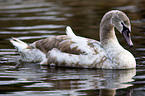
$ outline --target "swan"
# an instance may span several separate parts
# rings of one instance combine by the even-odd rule
[[[131,38],[130,31],[131,33],[131,26],[130,21],[126,14],[124,12],[117,10],[112,10],[108,12],[107,12],[103,17],[100,24],[100,42],[95,40],[78,36],[75,35],[72,30],[71,27],[67,26],[66,29],[66,34],[68,35],[61,35],[49,37],[48,38],[39,40],[29,45],[22,41],[16,38],[12,38],[10,41],[17,49],[20,54],[21,54],[22,60],[22,61],[31,62],[40,62],[41,65],[48,65],[68,67],[90,68],[94,68],[113,69],[127,69],[136,68],[136,61],[133,55],[128,51],[122,47],[119,43],[115,34],[115,32],[114,28],[116,28],[124,37],[128,45],[132,47],[133,45]]]

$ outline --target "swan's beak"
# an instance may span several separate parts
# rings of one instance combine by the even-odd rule
[[[122,33],[127,43],[130,47],[133,47],[133,44],[131,38],[130,31],[128,30],[123,30]]]

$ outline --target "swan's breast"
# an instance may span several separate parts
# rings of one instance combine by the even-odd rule
[[[108,49],[106,51],[107,56],[109,57],[112,62],[113,68],[114,69],[122,69],[135,68],[136,66],[136,62],[134,57],[130,52],[126,50],[122,47],[114,48],[113,47],[109,49],[109,46]]]

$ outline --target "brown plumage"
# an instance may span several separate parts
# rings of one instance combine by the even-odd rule
[[[53,49],[54,48],[56,48],[61,51],[64,52],[72,54],[81,54],[85,52],[83,52],[79,49],[78,48],[77,46],[72,48],[70,48],[71,44],[75,43],[70,39],[72,38],[70,38],[66,35],[61,35],[59,36],[54,36],[44,39],[39,40],[35,42],[34,43],[29,45],[28,48],[29,49],[34,47],[34,46],[38,49],[42,51],[43,53],[47,54],[48,52],[49,51]]]

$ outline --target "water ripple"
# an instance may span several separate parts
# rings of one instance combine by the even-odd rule
[[[65,18],[62,17],[62,18],[54,16],[42,16],[36,17],[38,16],[33,16],[31,17],[17,17],[9,18],[11,17],[7,18],[0,18],[1,21],[14,20],[44,20],[57,21],[62,21],[67,19]]]
[[[136,50],[141,51],[145,51],[145,48],[136,48]]]
[[[54,3],[49,3],[51,2],[47,3],[36,4],[22,5],[12,5],[1,7],[0,8],[1,9],[14,9],[27,8],[39,7],[50,6],[54,6]]]
[[[35,25],[37,26],[32,26],[28,27],[24,26],[18,27],[9,27],[5,29],[7,29],[20,30],[24,30],[37,29],[49,29],[60,28],[64,28],[66,26],[64,25]]]
[[[42,13],[36,13],[36,15],[58,15],[62,13],[63,12],[46,12]]]
[[[57,8],[53,7],[50,7],[52,8],[40,8],[30,9],[26,9],[12,10],[0,10],[0,13],[26,13],[39,12],[50,11]]]
[[[0,52],[0,55],[12,54],[10,55],[15,54],[17,53],[13,52]]]
[[[48,34],[53,33],[60,33],[57,31],[53,31],[41,30],[37,30],[33,31],[17,31],[19,32],[13,31],[15,32],[11,31],[0,31],[0,34],[27,34],[38,33],[42,33],[40,34],[45,33],[50,33]]]
[[[137,12],[138,11],[136,6],[132,5],[128,5],[130,6],[127,6],[115,7],[115,9],[124,10],[128,10],[132,12]]]

